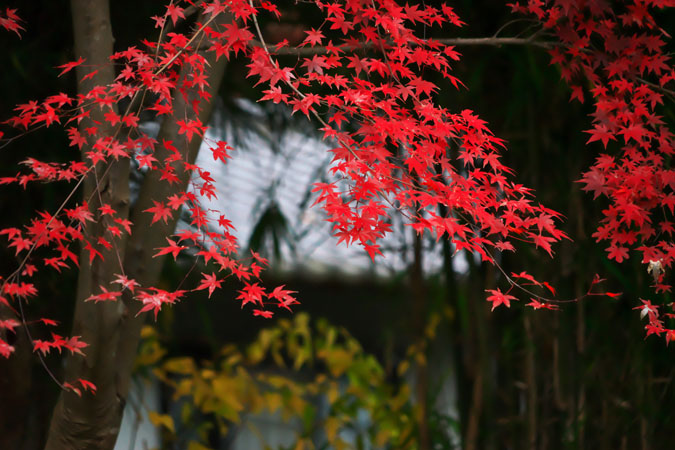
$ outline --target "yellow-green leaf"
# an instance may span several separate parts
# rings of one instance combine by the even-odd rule
[[[213,450],[212,448],[208,447],[205,446],[196,441],[190,441],[188,445],[188,450]]]
[[[195,365],[193,359],[186,357],[181,358],[172,358],[165,362],[163,366],[166,371],[181,374],[189,374],[194,373],[195,369]]]
[[[170,415],[155,413],[157,412],[150,411],[148,414],[149,419],[152,424],[156,426],[162,426],[166,428],[173,433],[175,433],[175,428],[173,419]]]

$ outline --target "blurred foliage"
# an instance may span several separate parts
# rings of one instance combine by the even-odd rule
[[[247,426],[247,418],[264,413],[276,415],[285,423],[291,424],[297,434],[293,449],[310,448],[385,448],[408,449],[417,448],[416,428],[413,418],[416,409],[409,385],[400,378],[398,383],[391,382],[375,356],[364,351],[361,345],[343,328],[332,325],[324,319],[312,321],[307,313],[298,313],[291,320],[281,319],[274,326],[262,329],[255,340],[243,348],[228,344],[212,359],[198,361],[189,355],[168,357],[155,328],[146,325],[135,370],[148,380],[156,378],[170,388],[172,402],[179,406],[179,414],[150,412],[150,422],[162,429],[164,441],[174,448],[206,448],[214,442],[213,435],[214,427],[219,436],[226,436],[234,428]],[[425,350],[429,340],[434,338],[440,318],[436,315],[425,330],[426,339],[409,348],[406,359],[399,364],[397,372],[403,378],[413,365],[426,365]],[[438,416],[437,435],[447,435],[446,424],[456,422],[451,418]],[[351,439],[345,438],[347,430]]]

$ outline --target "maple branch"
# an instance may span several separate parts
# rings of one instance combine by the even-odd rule
[[[667,95],[672,99],[675,100],[675,91],[666,88],[655,83],[653,83],[649,81],[642,78],[636,78],[641,82],[649,86],[656,90],[657,90]]]
[[[503,45],[519,45],[532,46],[549,49],[554,47],[555,43],[538,40],[533,36],[528,38],[508,37],[496,37],[474,38],[446,38],[437,40],[437,42],[447,45],[464,46],[494,46],[499,47]]]
[[[160,74],[167,68],[183,53],[188,50],[193,41],[198,37],[201,36],[201,32],[217,17],[217,14],[213,14],[193,35],[184,46],[182,46],[176,54],[164,64],[163,64],[155,74],[156,75]]]
[[[80,177],[80,179],[75,186],[70,192],[64,201],[60,205],[56,211],[51,217],[47,223],[44,230],[39,234],[35,240],[36,242],[44,236],[45,236],[49,228],[49,227],[65,207],[78,190],[91,170],[91,168]],[[25,266],[33,252],[37,248],[37,244],[33,243],[28,250],[28,252],[20,262],[18,268],[8,275],[0,286],[0,292],[4,292],[6,284],[17,278]]]
[[[260,40],[251,39],[252,42],[264,49],[267,56],[272,65],[277,65],[277,64],[269,50],[269,48],[265,41],[260,27],[255,14],[252,17],[257,36]],[[359,161],[363,161],[363,159],[353,150],[351,145],[346,142],[337,135],[336,139],[340,145],[347,149],[352,156]],[[325,127],[329,127],[329,125],[315,109],[311,108],[309,111],[316,120]],[[294,84],[289,81],[283,80],[286,85],[302,99],[306,98],[306,95],[299,90]],[[413,185],[403,180],[395,180],[401,182],[402,184],[414,187]],[[385,199],[391,206],[400,211],[402,211],[393,205],[390,200],[385,198]],[[253,8],[253,4],[252,0],[248,0],[251,7]],[[375,171],[367,164],[366,165],[371,171]]]
[[[256,42],[264,49],[267,56],[273,66],[276,62],[272,56],[262,34],[256,15],[254,14],[252,17],[255,29],[259,39],[259,41],[251,40],[252,42]],[[287,86],[296,93],[299,97],[304,99],[306,96],[295,86],[289,81],[284,81]],[[338,137],[337,140],[342,145],[357,159],[361,159],[348,144]],[[328,127],[328,123],[312,108],[310,111],[315,118],[325,127]],[[253,4],[252,0],[249,0],[249,4],[253,9]]]
[[[494,33],[492,37],[495,38],[504,30],[511,25],[521,22],[527,22],[536,24],[537,22],[530,19],[522,18],[516,18],[505,23]]]
[[[531,46],[548,49],[555,47],[555,43],[535,39],[535,35],[527,38],[509,37],[493,37],[471,38],[448,38],[436,39],[432,41],[446,45],[461,46],[491,46],[500,47],[504,45],[516,45]],[[326,46],[316,46],[314,47],[283,47],[275,51],[275,55],[285,55],[304,56],[326,54],[330,52]],[[375,43],[363,43],[361,46],[349,45],[339,48],[347,50],[367,49],[375,46]],[[254,39],[251,42],[253,46],[262,47],[263,43]]]
[[[481,246],[490,256],[493,264],[501,273],[509,284],[510,285],[531,296],[538,300],[554,304],[573,303],[578,303],[586,297],[607,295],[607,293],[595,293],[591,292],[594,285],[599,283],[599,281],[594,280],[585,294],[571,299],[564,299],[560,300],[551,298],[537,294],[526,288],[522,284],[515,281],[512,277],[508,275],[502,267],[496,260],[485,246],[481,244]]]

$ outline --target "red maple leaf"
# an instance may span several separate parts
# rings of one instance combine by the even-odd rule
[[[110,292],[103,286],[99,286],[102,292],[96,295],[92,295],[85,300],[85,302],[90,301],[94,301],[96,304],[100,301],[116,301],[118,297],[122,296],[122,292]]]
[[[224,163],[226,163],[226,160],[232,157],[227,153],[233,149],[224,141],[218,141],[215,148],[211,148],[213,160],[220,160]]]
[[[171,253],[175,261],[178,254],[183,250],[188,248],[185,246],[180,246],[176,244],[176,242],[166,237],[167,242],[169,243],[169,247],[165,247],[155,248],[160,251],[154,255],[153,254],[153,258],[156,257]]]
[[[72,336],[63,343],[63,347],[64,347],[73,353],[76,353],[85,356],[81,349],[86,348],[88,344],[79,340],[81,336]],[[52,333],[53,337],[55,335]]]
[[[12,9],[8,7],[5,10],[5,18],[0,13],[0,27],[2,27],[9,31],[13,31],[15,33],[21,38],[20,30],[26,30],[19,24],[22,20],[16,13],[17,9]]]
[[[322,39],[326,37],[323,34],[320,30],[318,31],[313,28],[310,29],[312,30],[307,31],[303,31],[308,35],[303,42],[303,44],[308,43],[312,46],[319,45],[321,45],[322,41]]]
[[[130,279],[125,275],[116,274],[116,278],[111,282],[114,283],[121,284],[124,289],[128,289],[133,293],[135,289],[135,288],[139,286],[139,283],[132,279]]]
[[[88,390],[92,392],[93,393],[95,393],[97,389],[95,385],[91,382],[87,380],[80,378],[78,378],[77,382],[81,385],[84,390]]]
[[[628,253],[628,249],[624,247],[612,245],[606,249],[608,252],[608,258],[613,259],[620,263],[625,259],[629,257]]]
[[[20,324],[19,322],[13,319],[8,319],[4,320],[0,320],[0,329],[4,329],[8,330],[13,333],[15,333],[15,328],[19,326]]]
[[[253,311],[253,315],[256,316],[260,316],[264,318],[272,318],[272,317],[274,313],[273,312],[268,310],[264,310],[254,309]]]
[[[495,290],[485,290],[492,295],[487,296],[487,301],[492,302],[492,311],[498,306],[503,304],[507,307],[510,307],[510,300],[517,300],[517,298],[513,296],[501,292],[499,288]]]
[[[265,288],[258,285],[258,282],[253,284],[247,284],[242,290],[238,291],[240,294],[237,298],[238,300],[242,300],[242,309],[248,302],[255,303],[259,303],[262,307],[263,303],[263,296],[265,296]]]
[[[593,169],[583,174],[582,180],[577,180],[577,182],[583,183],[587,184],[581,190],[593,192],[593,197],[595,200],[598,196],[609,193],[609,189],[606,184],[606,180],[603,174],[597,170]]]
[[[283,102],[286,103],[290,95],[282,93],[281,87],[277,86],[273,86],[268,90],[264,90],[263,93],[265,94],[261,99],[261,101],[268,100],[272,100],[276,104]]]
[[[15,350],[14,346],[9,345],[8,343],[1,338],[0,339],[0,356],[7,358],[11,357],[10,356]]]
[[[648,315],[651,322],[659,317],[658,309],[658,305],[653,305],[650,300],[646,300],[640,299],[643,304],[640,306],[634,307],[633,310],[640,310],[640,317],[643,318]]]
[[[82,56],[77,61],[69,62],[65,64],[56,67],[62,69],[63,69],[58,75],[58,77],[60,77],[71,70],[75,67],[82,64],[85,60]]]
[[[209,299],[216,288],[220,288],[223,280],[218,280],[215,273],[210,274],[206,274],[202,274],[204,278],[199,286],[194,290],[199,290],[208,289],[208,297]]]
[[[34,339],[36,340],[33,340],[33,352],[39,351],[44,355],[48,354],[50,351],[51,347],[50,342],[41,340]]]
[[[536,310],[541,309],[558,310],[560,306],[546,302],[541,302],[533,298],[530,298],[531,302],[525,305],[531,307]]]
[[[536,247],[542,247],[552,258],[553,252],[551,247],[551,243],[555,242],[556,238],[544,236],[540,234],[532,236]]]
[[[600,140],[606,149],[609,140],[616,140],[614,133],[610,132],[605,124],[595,124],[594,126],[595,128],[591,130],[587,130],[584,132],[591,134],[591,136],[585,144]]]
[[[54,326],[58,325],[58,322],[55,321],[50,319],[44,318],[40,318],[42,319],[38,319],[45,325],[50,326]]]
[[[164,223],[168,223],[168,219],[172,217],[172,213],[169,207],[164,206],[161,202],[155,201],[153,199],[154,206],[143,211],[145,212],[149,212],[153,213],[153,217],[151,223],[152,224],[160,220],[164,220]]]
[[[90,242],[86,242],[84,249],[88,251],[89,253],[89,262],[90,266],[93,262],[93,261],[97,256],[102,260],[104,259],[102,254],[92,246]]]
[[[170,17],[172,21],[174,26],[175,26],[179,18],[185,19],[184,10],[184,8],[177,6],[172,3],[166,6],[167,10],[166,15]]]
[[[189,143],[192,139],[193,135],[196,134],[202,137],[205,126],[204,128],[201,122],[197,119],[189,120],[187,122],[183,120],[177,120],[176,122],[179,126],[178,135],[185,134]]]
[[[278,305],[276,306],[282,307],[291,311],[291,305],[300,303],[290,294],[298,293],[296,291],[284,290],[285,284],[277,287],[270,293],[268,295],[269,298],[278,300]]]

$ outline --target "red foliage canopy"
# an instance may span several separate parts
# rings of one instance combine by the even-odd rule
[[[319,123],[325,139],[334,144],[331,171],[341,182],[316,184],[314,193],[339,242],[360,244],[373,258],[380,253],[379,240],[392,230],[387,217],[396,212],[404,215],[415,231],[449,239],[457,249],[478,253],[484,261],[494,262],[493,251],[515,251],[514,241],[530,243],[553,256],[552,244],[568,237],[555,226],[560,215],[535,201],[531,190],[515,181],[512,170],[499,161],[505,145],[472,110],[451,111],[433,102],[440,87],[429,80],[434,73],[457,88],[461,83],[451,69],[460,56],[454,47],[419,35],[419,28],[464,25],[449,5],[401,4],[392,0],[363,0],[313,1],[325,20],[321,28],[308,30],[299,48],[290,48],[286,42],[268,46],[257,22],[262,14],[278,19],[280,11],[267,1],[236,0],[210,3],[170,2],[163,16],[153,17],[160,37],[112,54],[109,61],[120,70],[113,84],[97,85],[81,96],[61,94],[16,106],[16,114],[5,121],[15,135],[41,127],[63,126],[73,147],[83,150],[83,159],[65,164],[26,159],[20,172],[0,178],[0,184],[16,183],[25,188],[29,183],[68,182],[76,192],[89,176],[101,187],[111,164],[122,159],[135,160],[135,170],[156,172],[168,186],[175,184],[181,171],[192,173],[189,189],[154,199],[154,205],[145,211],[159,225],[183,210],[191,217],[190,229],[177,230],[155,256],[193,251],[213,268],[193,290],[208,290],[209,296],[234,274],[243,284],[237,299],[254,305],[253,314],[271,318],[274,306],[288,309],[297,300],[282,286],[268,292],[257,279],[267,261],[257,255],[242,260],[224,213],[203,207],[201,199],[217,197],[211,174],[191,162],[178,150],[194,139],[203,139],[212,151],[214,161],[226,162],[232,149],[225,141],[214,141],[204,136],[207,126],[197,118],[174,117],[175,95],[196,99],[189,104],[196,113],[210,101],[208,67],[200,49],[207,48],[219,58],[247,58],[248,73],[262,89],[262,100],[282,103]],[[675,259],[675,246],[671,241],[675,203],[675,172],[670,168],[674,136],[655,112],[675,77],[664,50],[667,33],[658,27],[649,11],[674,5],[670,0],[616,2],[559,0],[532,2],[511,5],[516,12],[533,15],[555,39],[549,41],[551,56],[572,88],[572,98],[583,102],[588,91],[596,107],[588,143],[599,141],[604,147],[621,146],[612,154],[602,154],[581,180],[583,189],[610,200],[595,238],[609,242],[608,257],[620,262],[635,248],[653,270],[657,290],[669,290],[663,275]],[[88,264],[117,252],[118,242],[133,231],[128,216],[89,197],[76,204],[70,195],[57,210],[39,212],[30,223],[0,231],[23,261],[17,270],[2,280],[0,301],[16,312],[15,304],[38,293],[29,277],[48,266],[57,270],[78,265],[77,245],[88,251]],[[129,279],[120,263],[118,278],[87,299],[96,302],[116,301],[125,290],[143,304],[141,311],[157,311],[181,298],[186,291],[170,292]],[[182,142],[159,141],[139,128],[141,117],[170,116],[178,126]],[[493,307],[515,300],[510,288],[533,284],[552,288],[524,273],[508,278],[510,290],[489,290]],[[87,344],[53,334],[51,340],[34,341],[35,350],[45,353],[54,348],[79,352]],[[202,13],[191,34],[168,32],[169,25],[185,19],[187,3]],[[675,331],[665,328],[656,308],[649,308],[649,332],[674,337]],[[0,26],[19,34],[23,27],[14,9],[0,15]],[[103,223],[107,231],[92,242],[82,231],[90,222]],[[59,76],[88,63],[82,57],[61,66]],[[528,307],[554,308],[550,300],[535,295]],[[292,67],[281,64],[278,54],[296,54],[299,62]],[[104,121],[81,126],[94,110],[103,110]],[[14,348],[0,339],[0,354],[8,358]],[[18,321],[2,321],[0,327],[13,332]],[[100,67],[92,67],[84,79],[96,80]],[[81,388],[94,389],[84,380],[78,381]],[[170,156],[157,157],[160,147]]]

